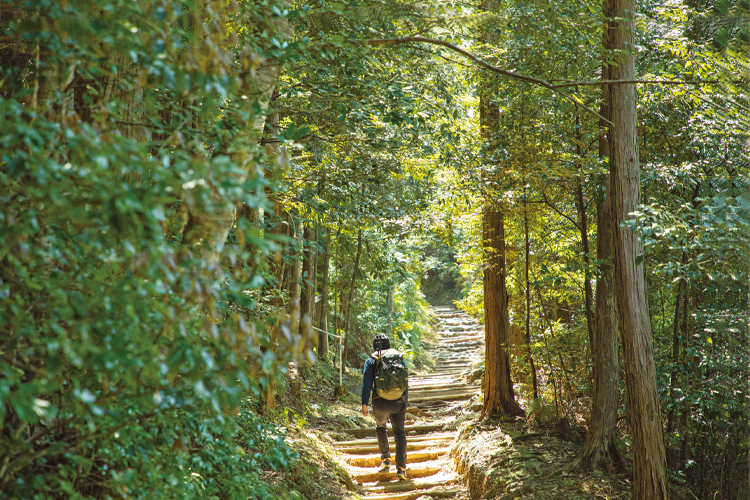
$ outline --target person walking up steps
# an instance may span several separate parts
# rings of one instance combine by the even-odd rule
[[[398,480],[406,480],[406,450],[407,446],[404,425],[406,410],[408,402],[408,372],[401,352],[390,348],[390,342],[386,334],[378,333],[373,340],[373,352],[364,364],[362,391],[362,415],[368,417],[368,405],[372,391],[372,411],[376,424],[376,432],[381,459],[381,471],[386,472],[390,470],[391,458],[386,423],[390,419],[396,447],[396,472]]]

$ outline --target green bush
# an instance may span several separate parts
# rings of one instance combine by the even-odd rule
[[[0,331],[0,489],[7,498],[236,498],[264,498],[259,481],[260,469],[285,467],[293,454],[243,407],[237,420],[232,413],[248,395],[259,394],[292,352],[299,354],[299,343],[291,335],[289,349],[269,349],[269,323],[253,323],[258,306],[249,292],[262,286],[269,273],[261,258],[276,248],[251,224],[235,223],[230,239],[241,242],[224,252],[225,268],[218,267],[204,247],[181,245],[190,213],[217,214],[242,202],[252,208],[265,205],[266,172],[274,168],[253,145],[254,129],[265,105],[257,94],[246,95],[250,74],[263,59],[282,61],[288,55],[271,30],[249,30],[285,13],[264,3],[189,2],[69,1],[30,0],[21,5],[3,2],[0,101]],[[242,172],[237,160],[244,155],[247,172]]]

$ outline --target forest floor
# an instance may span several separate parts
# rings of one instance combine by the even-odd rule
[[[410,403],[407,416],[408,467],[409,481],[397,482],[394,465],[388,472],[379,472],[380,457],[377,451],[373,420],[360,414],[361,370],[350,369],[343,378],[348,393],[338,399],[333,398],[333,381],[338,383],[338,374],[330,363],[323,362],[290,373],[290,379],[302,381],[302,396],[297,398],[288,391],[280,397],[279,408],[286,408],[274,415],[287,442],[301,456],[287,471],[267,472],[265,479],[272,484],[280,499],[299,500],[358,499],[387,500],[427,500],[435,498],[474,499],[535,499],[596,500],[630,498],[631,486],[628,476],[616,472],[582,471],[569,467],[581,449],[583,435],[576,429],[534,419],[500,419],[479,421],[481,410],[480,381],[484,338],[481,325],[467,315],[452,308],[433,308],[432,313],[436,318],[434,338],[425,340],[429,358],[410,375]],[[396,455],[391,438],[391,454]]]

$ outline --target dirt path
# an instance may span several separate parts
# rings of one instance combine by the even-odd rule
[[[429,373],[410,374],[409,405],[406,425],[407,439],[407,465],[408,481],[397,481],[394,464],[389,472],[379,472],[380,459],[374,429],[344,429],[355,439],[335,443],[335,447],[343,456],[353,481],[361,485],[367,499],[412,500],[426,500],[434,498],[469,498],[461,476],[456,473],[448,452],[457,435],[457,431],[445,431],[456,418],[459,406],[479,393],[480,387],[468,383],[467,376],[472,365],[482,358],[484,338],[482,326],[464,313],[452,308],[442,307],[431,310],[442,321],[436,344],[429,350],[436,360],[435,369]],[[395,447],[389,425],[391,453],[395,457]]]

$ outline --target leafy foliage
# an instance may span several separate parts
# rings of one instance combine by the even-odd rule
[[[270,329],[288,331],[289,327],[268,317],[253,325],[255,301],[246,293],[264,282],[263,268],[236,265],[225,271],[199,248],[181,245],[189,213],[218,212],[224,204],[245,203],[253,208],[265,204],[263,168],[277,168],[260,154],[244,174],[236,151],[252,157],[261,153],[252,148],[253,126],[267,104],[249,74],[265,60],[282,64],[292,50],[272,26],[295,14],[255,3],[111,2],[47,2],[3,3],[3,36],[12,42],[4,49],[1,105],[0,212],[0,327],[6,333],[0,343],[0,424],[2,428],[1,491],[9,497],[26,497],[31,489],[35,498],[86,497],[180,498],[196,495],[213,498],[241,496],[264,497],[257,470],[285,466],[294,455],[243,407],[237,420],[230,413],[249,394],[258,394],[276,374],[273,363],[303,351],[294,336],[282,350],[267,349]],[[274,248],[251,227],[235,227],[233,235],[266,253]],[[236,248],[225,256],[232,263],[252,261],[253,253]]]

